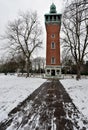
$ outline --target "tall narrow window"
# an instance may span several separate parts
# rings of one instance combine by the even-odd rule
[[[52,16],[50,16],[50,21],[52,21]]]
[[[55,43],[53,41],[51,44],[51,49],[55,49]]]
[[[53,56],[51,59],[51,64],[55,64],[55,58]]]

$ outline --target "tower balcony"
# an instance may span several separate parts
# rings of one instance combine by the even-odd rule
[[[61,16],[63,15],[59,14],[45,14],[45,23],[57,23],[61,24]]]

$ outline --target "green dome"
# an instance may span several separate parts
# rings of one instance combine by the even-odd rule
[[[54,3],[52,3],[52,5],[50,7],[50,13],[56,13],[56,7]]]

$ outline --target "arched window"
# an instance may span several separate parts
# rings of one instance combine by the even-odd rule
[[[55,58],[53,56],[51,59],[51,64],[55,64]]]
[[[51,49],[55,49],[55,43],[53,41],[51,44]]]

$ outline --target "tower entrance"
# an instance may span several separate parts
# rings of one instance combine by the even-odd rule
[[[55,76],[55,70],[53,68],[51,71],[51,76]]]

